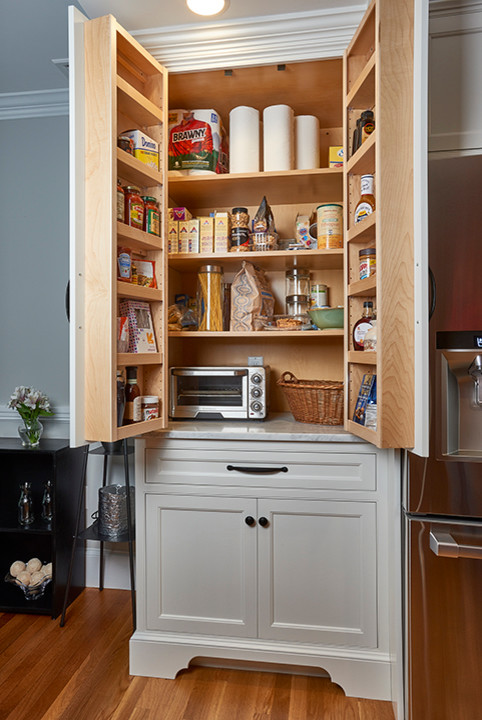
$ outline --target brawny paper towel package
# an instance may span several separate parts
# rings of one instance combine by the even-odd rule
[[[227,143],[226,134],[219,115],[214,109],[197,109],[193,110],[169,110],[169,150],[168,154],[169,170],[186,171],[190,173],[224,173],[228,171]]]
[[[314,169],[320,167],[320,132],[319,121],[316,116],[308,115],[295,116],[295,165],[296,169]]]
[[[231,110],[229,116],[229,173],[244,173],[259,172],[260,168],[260,115],[258,110],[254,108],[246,106],[238,106]]]
[[[273,105],[264,109],[263,116],[264,171],[281,171],[294,169],[294,113],[291,107],[284,105]]]

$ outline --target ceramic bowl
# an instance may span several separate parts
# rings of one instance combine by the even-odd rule
[[[344,324],[344,311],[343,307],[334,307],[332,308],[322,308],[309,310],[308,312],[313,322],[319,329],[336,328],[343,328]]]

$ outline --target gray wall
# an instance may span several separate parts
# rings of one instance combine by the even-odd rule
[[[5,405],[17,385],[32,385],[46,393],[54,406],[68,407],[68,324],[64,307],[65,290],[68,279],[69,248],[68,231],[68,116],[2,120],[0,138],[0,199],[1,235],[0,284],[1,311],[0,318],[0,406]]]

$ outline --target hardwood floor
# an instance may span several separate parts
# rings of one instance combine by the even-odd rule
[[[194,667],[181,672],[174,681],[130,676],[128,670],[128,640],[132,632],[129,591],[88,588],[68,609],[64,628],[59,628],[59,621],[45,616],[0,613],[0,720],[394,720],[391,703],[344,697],[343,691],[327,679],[265,672]]]

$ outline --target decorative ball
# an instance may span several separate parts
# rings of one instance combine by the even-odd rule
[[[25,571],[26,567],[25,563],[22,561],[14,561],[10,567],[10,573],[13,577],[17,577],[22,571]]]
[[[32,573],[30,580],[30,586],[34,586],[39,584],[43,582],[45,579],[44,573],[40,571],[39,571]]]
[[[27,571],[23,571],[18,574],[17,578],[17,582],[18,582],[26,586],[29,586],[31,582],[31,576],[29,572]]]
[[[41,571],[42,571],[45,577],[51,578],[52,576],[52,563],[48,563],[43,566]]]
[[[31,573],[40,571],[40,570],[42,566],[42,562],[37,558],[31,558],[27,563],[27,571]]]

